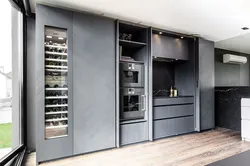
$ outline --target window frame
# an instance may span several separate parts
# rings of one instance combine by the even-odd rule
[[[27,140],[26,137],[27,133],[26,128],[26,104],[25,106],[26,100],[26,85],[24,84],[24,80],[26,80],[26,76],[24,74],[26,70],[27,69],[23,66],[26,64],[26,59],[27,51],[26,46],[27,46],[26,42],[27,34],[25,9],[22,0],[7,0],[10,2],[11,6],[17,10],[21,13],[21,20],[22,21],[18,22],[19,32],[22,33],[18,39],[19,40],[18,45],[18,53],[19,51],[18,58],[18,75],[19,101],[19,132],[20,130],[19,137],[19,146],[18,146],[2,158],[0,158],[0,165],[4,165],[9,164],[13,162],[20,165],[22,163],[26,149]]]

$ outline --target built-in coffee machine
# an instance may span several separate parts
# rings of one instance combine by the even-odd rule
[[[123,62],[121,63],[120,64],[120,119],[122,120],[126,120],[143,119],[145,115],[146,107],[146,98],[144,90],[144,65],[143,63]]]

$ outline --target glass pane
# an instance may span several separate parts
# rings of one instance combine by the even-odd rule
[[[124,82],[127,83],[138,83],[138,73],[139,75],[138,71],[122,71],[124,72],[123,76],[124,74]]]
[[[68,77],[67,41],[67,30],[63,29],[51,27],[45,27],[45,37],[44,35],[45,43],[45,86],[45,139],[52,138],[56,138],[60,137],[67,136],[68,132]]]
[[[6,155],[10,152],[17,147],[22,144],[21,115],[22,109],[22,82],[23,42],[23,26],[22,13],[15,8],[11,6],[10,1],[2,1],[0,8],[0,14],[1,20],[4,20],[4,25],[0,27],[0,31],[3,32],[1,36],[3,38],[0,42],[1,47],[0,62],[0,158]]]
[[[137,95],[133,96],[124,96],[124,112],[133,111],[139,111],[139,105],[140,107],[139,98],[141,96],[136,96]]]

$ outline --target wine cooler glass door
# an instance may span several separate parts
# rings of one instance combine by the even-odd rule
[[[58,28],[50,27],[45,26],[45,34],[44,38],[45,40],[44,44],[45,60],[45,103],[45,138],[48,139],[68,136],[68,70],[67,37],[67,30]]]

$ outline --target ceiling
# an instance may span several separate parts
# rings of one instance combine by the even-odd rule
[[[215,41],[215,42],[239,36],[249,32],[241,29],[243,27],[250,27],[250,0],[30,0],[32,11],[35,12],[35,3],[47,4],[47,5],[80,11],[85,11],[110,17],[129,21],[168,30],[188,34],[197,34],[209,40]]]
[[[224,49],[238,52],[243,53],[250,54],[250,33],[249,33],[242,35],[238,36],[228,39],[216,42],[215,45],[216,48],[220,48]]]

